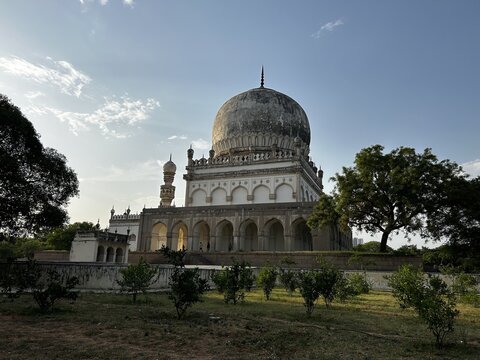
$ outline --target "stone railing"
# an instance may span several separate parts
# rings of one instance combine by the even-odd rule
[[[275,159],[293,159],[295,156],[295,152],[290,150],[277,150],[275,151],[268,151],[251,153],[247,154],[237,155],[229,155],[219,156],[212,158],[208,159],[204,158],[193,160],[190,166],[195,167],[201,167],[213,165],[230,165],[228,164],[236,165],[249,164],[253,162],[258,162],[270,160]]]

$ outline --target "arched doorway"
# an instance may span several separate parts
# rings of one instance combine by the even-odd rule
[[[225,252],[229,252],[233,250],[233,226],[230,221],[224,220],[217,225],[215,235],[216,233],[215,247],[215,251]]]
[[[285,249],[284,232],[284,228],[281,222],[277,219],[273,219],[266,223],[264,232],[266,237],[265,250],[270,251],[284,251]]]
[[[123,252],[122,248],[117,248],[116,251],[115,258],[115,262],[118,263],[122,263],[123,261]]]
[[[100,245],[97,250],[97,256],[96,261],[98,262],[102,262],[104,261],[105,251],[104,247]]]
[[[153,251],[159,250],[162,246],[167,246],[167,226],[162,223],[158,223],[153,226],[151,234],[151,245],[150,250]]]
[[[256,224],[253,220],[249,219],[245,221],[240,225],[240,249],[246,251],[258,251],[258,228]]]
[[[312,235],[310,229],[307,225],[306,221],[301,217],[292,223],[293,235],[293,250],[298,251],[312,251],[313,249]]]
[[[187,249],[188,247],[187,240],[188,232],[187,227],[184,223],[180,222],[173,227],[172,232],[172,244],[171,248],[176,250]]]
[[[112,247],[108,247],[107,250],[106,258],[106,262],[114,262],[114,249]]]
[[[192,250],[201,251],[205,251],[205,252],[210,250],[210,230],[208,224],[203,221],[198,223],[194,226],[193,233],[193,239]]]

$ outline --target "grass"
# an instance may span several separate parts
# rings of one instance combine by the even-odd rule
[[[373,292],[346,303],[336,303],[328,310],[320,301],[311,318],[306,317],[301,297],[297,294],[291,297],[282,289],[275,289],[269,302],[265,300],[259,290],[248,294],[246,302],[235,306],[224,304],[222,296],[212,291],[205,297],[205,301],[189,309],[185,320],[177,320],[175,310],[165,294],[150,294],[146,297],[141,296],[137,305],[132,304],[130,296],[109,294],[82,294],[75,304],[60,303],[53,312],[45,314],[38,312],[29,296],[24,296],[12,303],[7,301],[0,302],[0,359],[182,359],[186,358],[203,359],[456,359],[480,359],[480,309],[465,305],[459,305],[460,314],[455,333],[450,337],[447,349],[437,350],[433,344],[433,338],[413,312],[401,310],[391,295],[385,292]]]

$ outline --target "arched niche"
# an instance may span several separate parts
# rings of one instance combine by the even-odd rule
[[[292,223],[293,237],[293,250],[298,251],[313,251],[313,244],[311,231],[307,224],[305,219],[299,218]]]
[[[246,219],[240,226],[240,249],[244,251],[258,251],[258,228],[256,223],[250,219]]]
[[[247,190],[246,188],[242,186],[237,186],[232,192],[232,204],[243,204],[247,203]]]
[[[153,251],[159,250],[162,246],[167,246],[167,226],[163,223],[160,222],[155,224],[152,228],[151,235],[151,243],[150,250]]]
[[[173,226],[172,231],[172,244],[171,248],[176,250],[187,249],[188,247],[187,241],[188,231],[187,226],[182,222],[178,222]]]
[[[285,249],[284,227],[280,220],[274,218],[270,220],[266,223],[264,228],[265,240],[265,250],[270,251],[284,251]]]
[[[208,225],[205,221],[201,221],[194,226],[193,231],[193,239],[192,250],[199,251],[210,251],[210,229]]]
[[[292,202],[293,200],[293,189],[289,184],[283,183],[277,187],[275,192],[276,196],[275,195],[276,201],[277,203],[282,202]]]
[[[123,249],[121,248],[117,248],[115,252],[115,262],[118,263],[122,263],[123,261]]]
[[[207,196],[206,192],[202,189],[197,189],[193,191],[191,196],[192,200],[191,206],[205,206],[206,204],[206,196]]]
[[[109,247],[107,248],[106,257],[106,262],[114,262],[115,258],[114,260],[115,255],[113,247]]]
[[[212,201],[212,205],[222,205],[226,204],[226,198],[227,194],[225,190],[222,188],[215,188],[217,189],[213,190],[211,195]]]
[[[105,253],[105,248],[101,245],[99,245],[97,251],[97,256],[96,261],[98,262],[102,262],[104,261]]]
[[[216,235],[215,246],[215,251],[224,252],[229,252],[233,250],[233,226],[231,222],[227,220],[223,220],[216,226],[215,235]]]
[[[271,200],[270,199],[270,191],[268,187],[264,185],[259,185],[254,189],[253,194],[253,202],[256,203],[269,203],[273,201]]]

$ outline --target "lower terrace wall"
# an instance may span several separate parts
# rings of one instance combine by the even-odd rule
[[[76,276],[79,280],[79,285],[75,288],[82,291],[117,292],[119,287],[115,280],[121,279],[120,269],[126,268],[126,265],[112,264],[80,263],[67,262],[63,263],[58,262],[44,263],[40,265],[46,270],[53,269],[61,273],[62,277],[71,276]],[[369,282],[371,282],[374,290],[390,290],[387,284],[386,276],[391,275],[391,271],[366,271],[365,273]],[[168,280],[173,271],[173,267],[169,265],[158,265],[159,272],[155,281],[150,288],[151,291],[159,291],[163,289],[168,289]],[[200,276],[209,281],[212,288],[211,277],[214,272],[221,270],[221,266],[199,266]],[[259,268],[253,268],[254,274],[258,275]],[[449,282],[449,277],[442,275],[439,276]],[[353,273],[359,271],[346,271],[346,273]],[[477,279],[480,280],[480,275],[476,275]],[[480,292],[480,285],[477,287]],[[295,269],[299,271],[302,269]]]
[[[188,252],[186,256],[185,263],[189,265],[215,265],[224,266],[231,265],[234,259],[238,261],[247,261],[251,266],[258,267],[263,266],[267,264],[279,266],[285,258],[294,261],[294,267],[307,268],[314,268],[318,266],[318,258],[321,257],[338,268],[344,270],[359,270],[394,271],[404,264],[411,264],[417,267],[423,267],[423,261],[421,256],[400,256],[385,254],[367,254],[348,252],[250,252],[232,252],[228,253],[214,252],[209,253],[199,252]],[[145,258],[149,263],[162,264],[168,264],[167,260],[161,253],[155,252],[129,252],[129,263],[138,263],[141,257]]]

